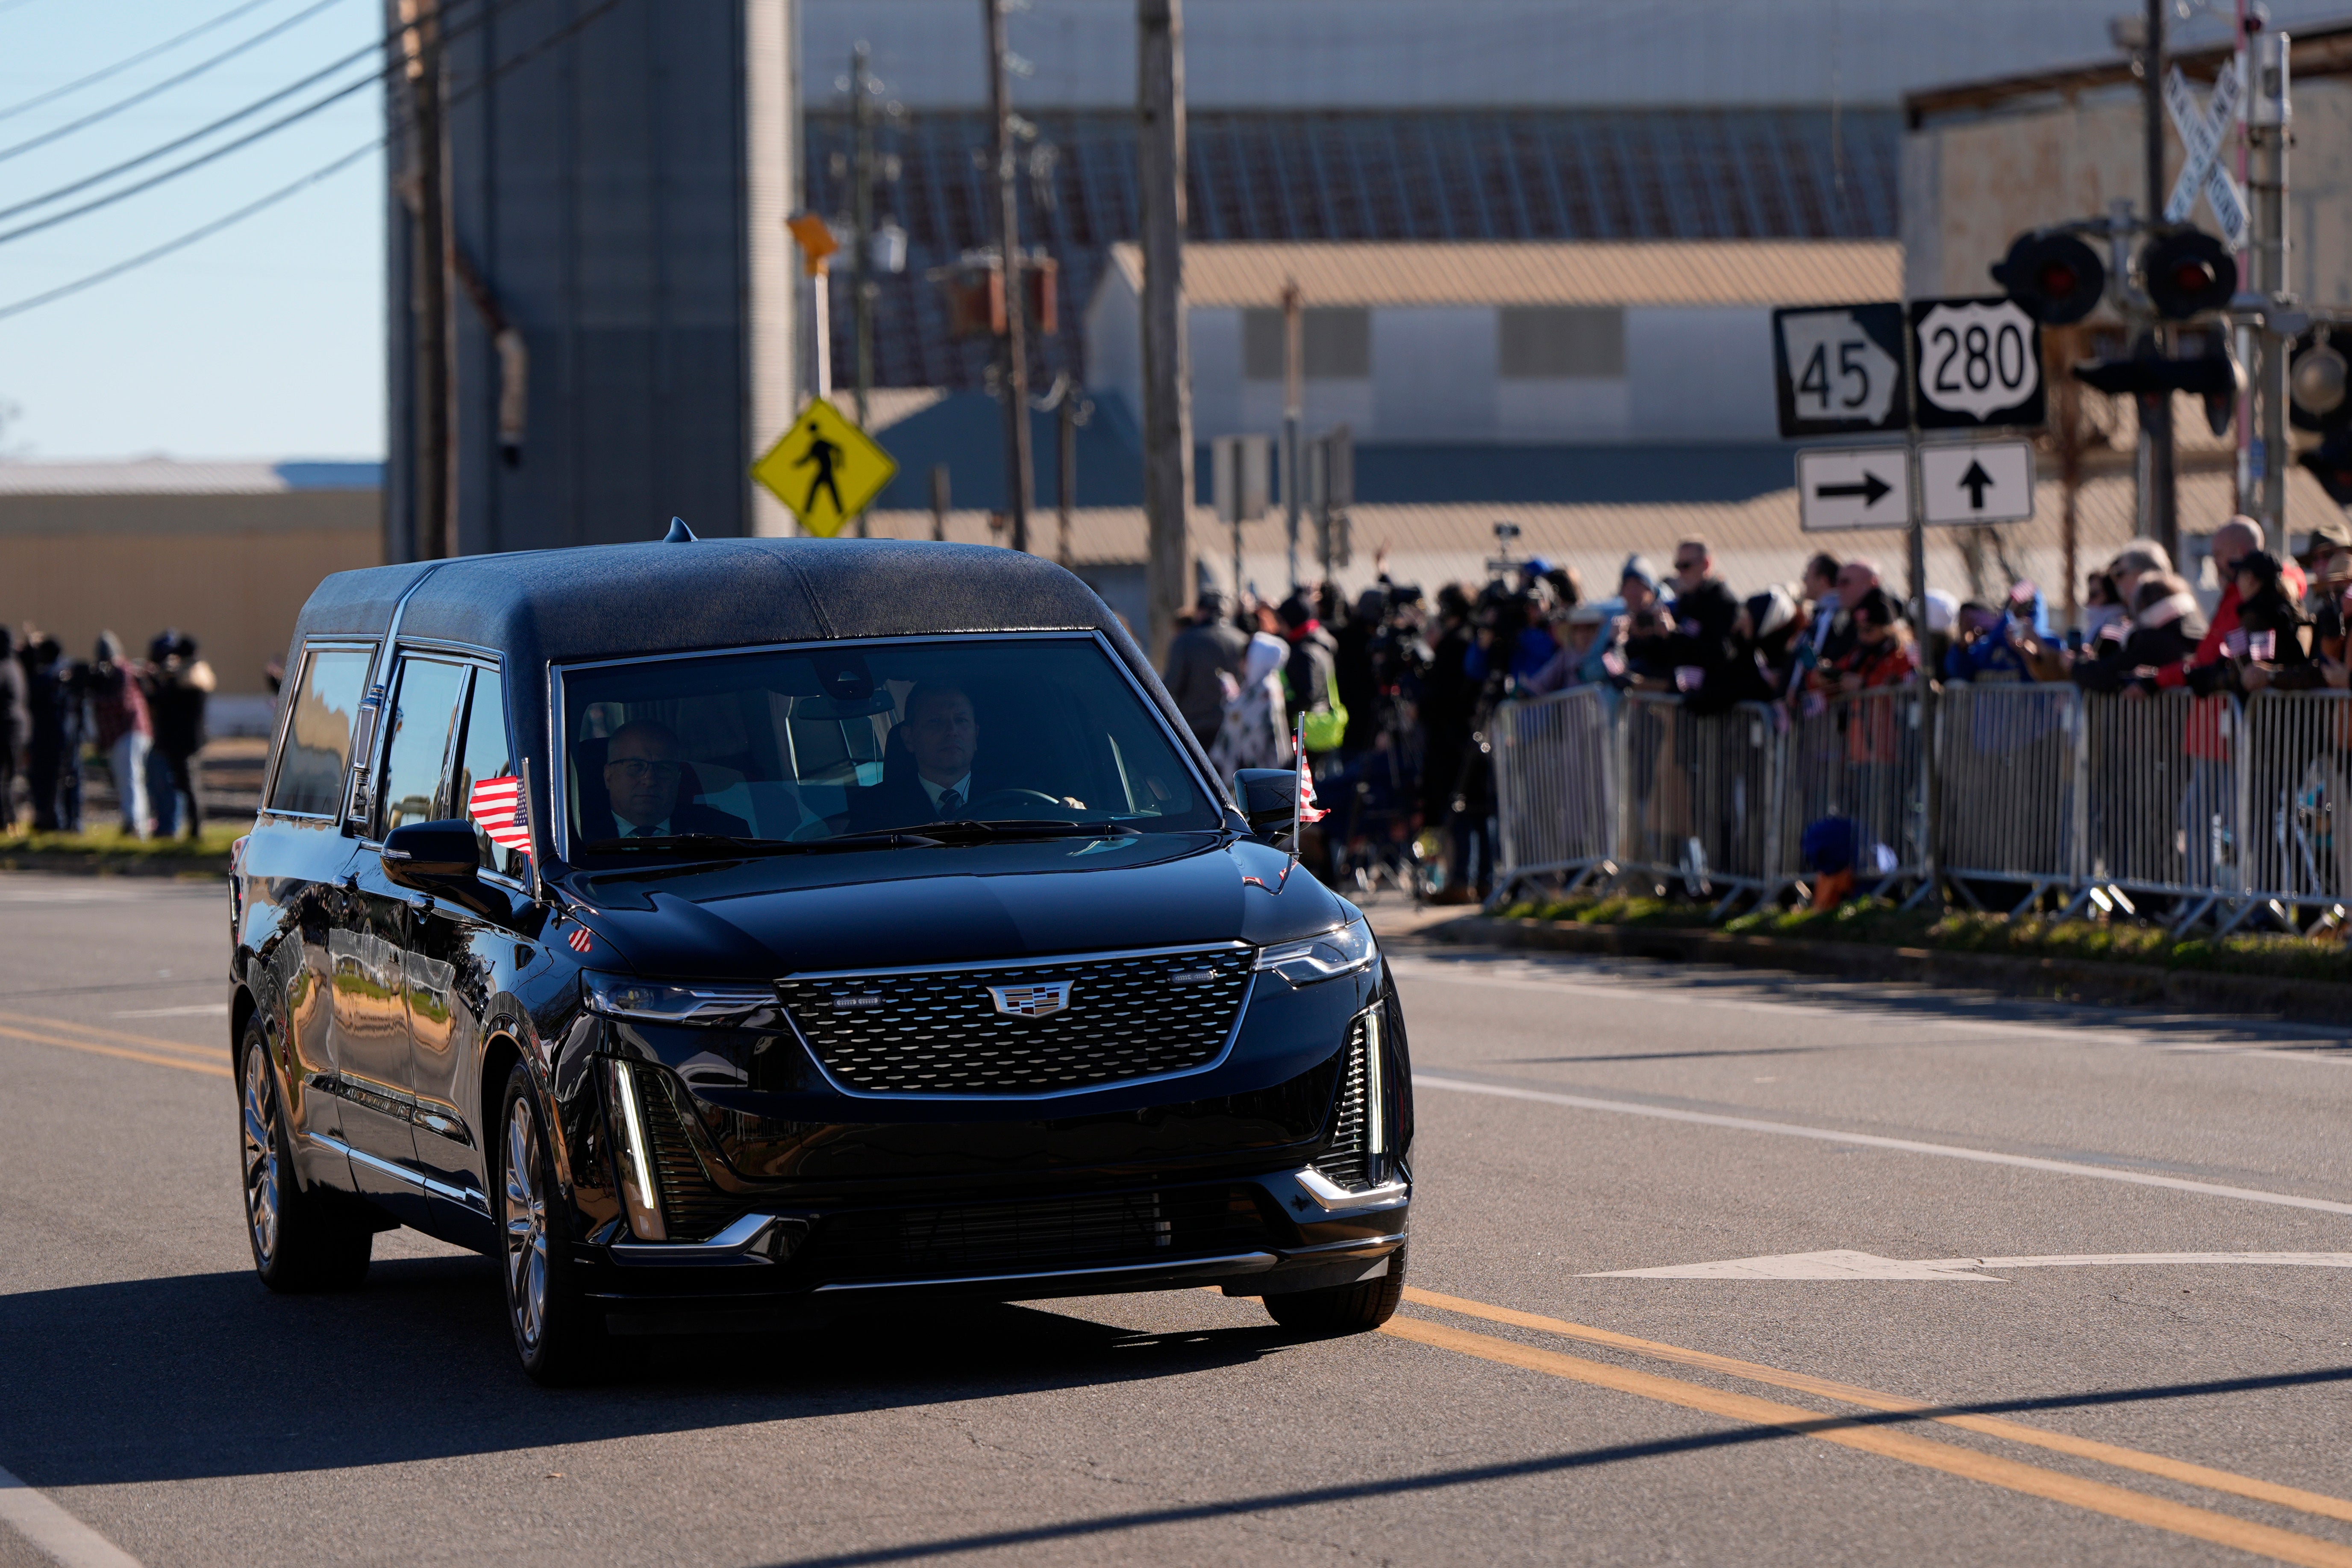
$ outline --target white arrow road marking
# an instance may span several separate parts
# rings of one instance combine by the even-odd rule
[[[5,1469],[0,1469],[0,1522],[14,1527],[30,1544],[64,1568],[141,1568],[139,1562],[46,1496]]]
[[[1853,1250],[1839,1249],[1646,1269],[1588,1273],[1581,1278],[1630,1278],[1809,1281],[1876,1280],[2003,1282],[1980,1270],[2074,1267],[2218,1265],[2352,1268],[2352,1253],[2288,1252],[2091,1254],[1900,1260]]]
[[[1731,1129],[1958,1159],[2351,1216],[2352,1204],[2073,1162],[1641,1103],[1615,1101],[1415,1073],[1412,1078],[1416,1089],[1447,1090]]]

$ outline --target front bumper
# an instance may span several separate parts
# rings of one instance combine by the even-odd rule
[[[728,1326],[713,1317],[757,1326],[762,1313],[923,1293],[1007,1301],[1188,1288],[1220,1288],[1232,1296],[1256,1296],[1345,1284],[1380,1276],[1406,1239],[1411,1186],[1402,1174],[1376,1186],[1349,1191],[1310,1166],[1219,1183],[1131,1188],[1003,1205],[747,1213],[705,1241],[650,1243],[623,1240],[575,1249],[590,1291],[622,1332],[680,1332]]]

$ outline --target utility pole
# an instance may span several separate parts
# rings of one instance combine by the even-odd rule
[[[1009,516],[1012,549],[1026,552],[1033,478],[1024,318],[1025,281],[1021,261],[1013,118],[1011,107],[1005,0],[982,0],[990,53],[990,79],[998,209],[998,249],[1004,312],[1003,368],[1000,387],[1006,424],[1006,509]]]
[[[1303,413],[1303,307],[1301,294],[1295,279],[1286,279],[1281,298],[1285,330],[1285,399],[1282,460],[1287,550],[1287,574],[1290,591],[1295,594],[1300,588],[1299,552],[1303,481],[1301,431]]]
[[[855,421],[860,430],[867,428],[873,370],[872,313],[877,287],[870,277],[873,222],[874,139],[869,77],[870,51],[862,39],[854,45],[850,78],[854,134],[853,258],[852,268],[855,340]],[[856,537],[868,537],[869,526],[865,511],[856,519]]]
[[[1181,0],[1139,0],[1139,235],[1144,268],[1142,319],[1144,479],[1149,537],[1147,559],[1148,653],[1156,664],[1163,658],[1184,607],[1189,567],[1189,515],[1193,491],[1189,358],[1183,279],[1183,246],[1186,225],[1186,145]]]
[[[2290,37],[2266,28],[2252,34],[2246,49],[2245,120],[2250,144],[2248,185],[2252,214],[2252,290],[2273,314],[2288,303],[2287,149],[2291,120]],[[2285,478],[2290,458],[2287,432],[2287,378],[2293,337],[2268,319],[2259,335],[2259,363],[2253,381],[2260,413],[2260,433],[2251,463],[2258,484],[2258,519],[2264,525],[2271,548],[2284,553],[2290,548],[2285,536]]]
[[[2175,448],[2171,394],[2159,392],[2137,398],[2140,428],[2138,459],[2143,528],[2177,562],[2179,555]],[[2140,53],[2145,177],[2145,210],[2151,224],[2160,222],[2168,193],[2164,168],[2166,115],[2163,96],[2168,0],[2147,0]],[[2167,355],[2168,329],[2157,321],[2150,326],[2141,351],[2156,358]]]
[[[451,351],[446,143],[443,111],[444,68],[440,0],[396,0],[410,114],[406,194],[414,238],[411,300],[415,415],[412,559],[441,559],[457,554],[452,478],[451,407],[454,362]]]

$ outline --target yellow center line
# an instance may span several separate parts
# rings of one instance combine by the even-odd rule
[[[62,1019],[0,1012],[0,1023],[89,1037],[118,1044],[151,1050],[158,1049],[179,1051],[201,1051],[208,1055],[225,1053],[226,1045],[194,1046],[183,1041],[117,1030]]]
[[[1871,1389],[1502,1307],[1406,1286],[1402,1295],[1409,1301],[1484,1320],[1558,1335],[1885,1412],[1923,1414],[1938,1422],[2008,1440],[2338,1521],[2352,1521],[2352,1500],[2273,1483],[2220,1469],[1982,1415],[1934,1413],[1934,1406]]]
[[[1381,1331],[1399,1338],[1507,1365],[1622,1392],[1735,1421],[1772,1427],[2241,1551],[2314,1568],[2352,1568],[2352,1547],[1882,1427],[1843,1425],[1844,1418],[1479,1334],[1423,1319],[1391,1318]]]
[[[93,1041],[70,1039],[0,1026],[0,1037],[17,1040],[226,1078],[235,1076],[226,1062],[173,1057]],[[214,1053],[226,1057],[226,1051]]]

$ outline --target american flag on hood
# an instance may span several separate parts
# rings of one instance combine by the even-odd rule
[[[501,848],[530,855],[530,835],[521,797],[521,782],[516,776],[479,779],[473,786],[468,798],[468,813],[493,842]]]

